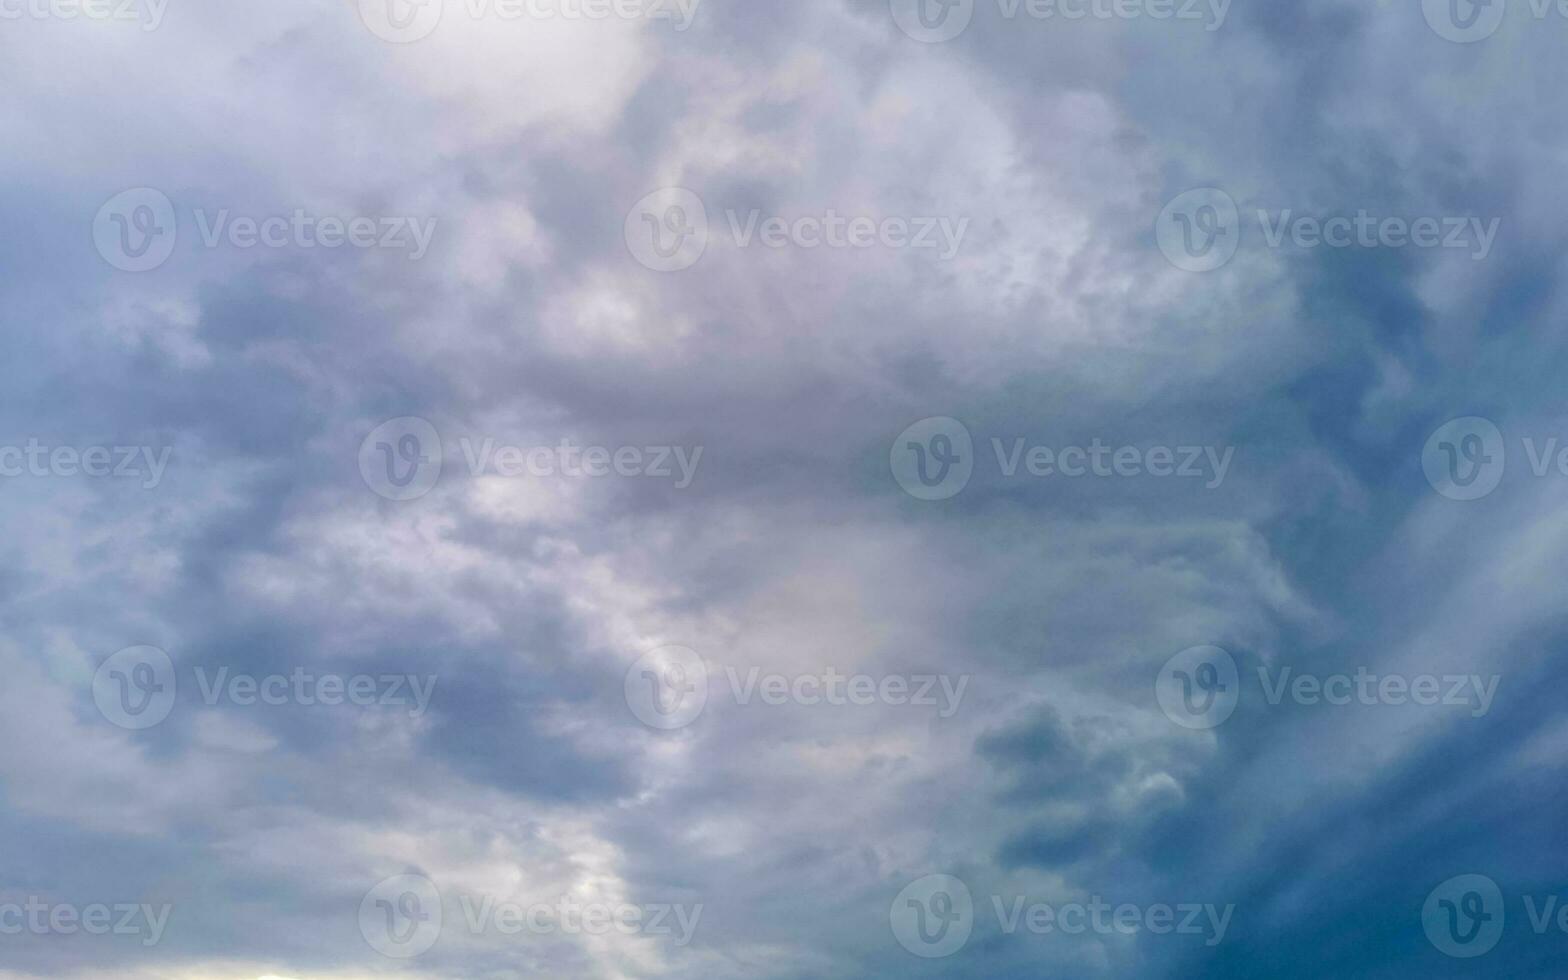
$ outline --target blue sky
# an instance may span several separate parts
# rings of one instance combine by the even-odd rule
[[[0,979],[361,980],[365,978],[1316,977],[1553,976],[1566,953],[1561,593],[1568,539],[1562,264],[1567,16],[1531,0],[1279,3],[1253,0],[842,0],[776,5],[694,0],[0,1],[0,320],[0,975]]]

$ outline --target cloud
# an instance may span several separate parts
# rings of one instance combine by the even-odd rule
[[[7,977],[622,977],[1080,976],[1437,975],[1450,964],[1423,934],[1419,911],[1431,888],[1459,873],[1489,873],[1510,897],[1510,929],[1486,967],[1528,976],[1555,947],[1520,928],[1519,895],[1550,894],[1562,728],[1555,713],[1560,475],[1533,476],[1525,450],[1565,431],[1557,397],[1560,225],[1557,21],[1514,12],[1493,40],[1451,45],[1400,5],[1232,9],[1220,29],[1152,19],[1046,20],[980,3],[969,29],[945,44],[912,40],[879,1],[760,8],[704,2],[687,31],[659,19],[478,16],[451,2],[430,38],[398,46],[375,37],[352,4],[170,9],[158,30],[32,18],[6,31],[0,299],[8,313],[0,383],[0,446],[169,448],[159,485],[49,473],[0,478],[1,733],[0,926],[5,902],[170,904],[170,927],[157,945],[47,930],[7,938]],[[1265,702],[1258,668],[1501,675],[1491,712]],[[1447,249],[1269,247],[1256,214],[1497,217],[1500,232],[1484,262]],[[1236,905],[1224,943],[1145,932],[1008,933],[991,910],[1014,901]],[[219,212],[233,217],[433,219],[430,251],[204,242],[199,228]],[[703,450],[688,486],[655,476],[509,476],[473,467],[473,445],[508,447]],[[704,909],[689,945],[644,932],[470,928],[466,902],[540,908],[559,901]],[[1008,473],[1007,452],[1092,446],[1232,451],[1220,481]],[[1440,423],[1471,414],[1492,418],[1507,437],[1508,475],[1485,500],[1450,501],[1423,479],[1422,446]],[[766,245],[736,232],[751,218],[827,222],[833,216],[964,222],[956,249]],[[1168,200],[1199,186],[1224,189],[1242,218],[1236,257],[1212,273],[1185,272],[1161,254],[1153,224]],[[1204,643],[1234,654],[1243,690],[1234,718],[1208,732],[1172,724],[1153,690],[1168,657]],[[912,957],[889,928],[895,895],[928,873],[964,879],[978,909],[972,939],[950,959]],[[107,199],[140,186],[169,196],[180,234],[169,261],[146,273],[119,272],[95,250],[94,217]],[[888,472],[895,437],[917,419],[957,418],[973,438],[973,475],[951,500],[914,500]],[[116,726],[95,703],[95,676],[114,652],[144,643],[167,651],[179,686],[168,720],[140,732]],[[775,703],[739,688],[748,675],[817,680],[828,675],[965,680],[954,712],[916,703]],[[434,678],[428,709],[202,695],[215,672],[242,678]],[[679,273],[649,269],[626,239],[627,214],[652,191],[679,185],[698,197],[709,217],[701,260]],[[691,725],[659,732],[627,706],[627,675],[647,652],[675,643],[704,660],[707,701]],[[360,469],[361,442],[384,421],[413,416],[440,433],[439,478],[417,499],[389,500]],[[373,887],[408,874],[442,893],[440,941],[406,963],[375,949]]]

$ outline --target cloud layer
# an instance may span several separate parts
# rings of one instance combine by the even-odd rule
[[[1558,105],[1568,18],[1516,1],[1482,38],[1439,5],[845,0],[786,5],[442,1],[98,6],[0,3],[0,219],[0,304],[7,354],[0,365],[0,643],[0,976],[353,980],[371,977],[1532,976],[1560,963],[1568,933],[1530,917],[1562,891],[1559,589],[1568,539],[1556,453],[1568,430],[1559,389],[1564,127]],[[83,934],[91,905],[170,910],[156,942],[146,927]],[[969,912],[910,889],[934,874],[963,882]],[[1493,235],[1418,246],[1419,219]],[[1217,646],[1235,671],[1223,676],[1175,654]],[[1457,483],[1485,465],[1497,483],[1471,500]],[[1485,708],[1445,678],[1497,684]],[[1371,236],[1331,242],[1336,216]],[[1373,693],[1329,696],[1360,671]],[[1269,690],[1286,669],[1319,685]]]

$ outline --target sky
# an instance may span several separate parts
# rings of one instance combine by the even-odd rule
[[[1568,954],[1562,581],[1568,566],[1564,257],[1568,11],[1538,0],[817,0],[782,5],[703,0],[0,0],[0,980],[333,980],[471,978],[1549,977]]]

